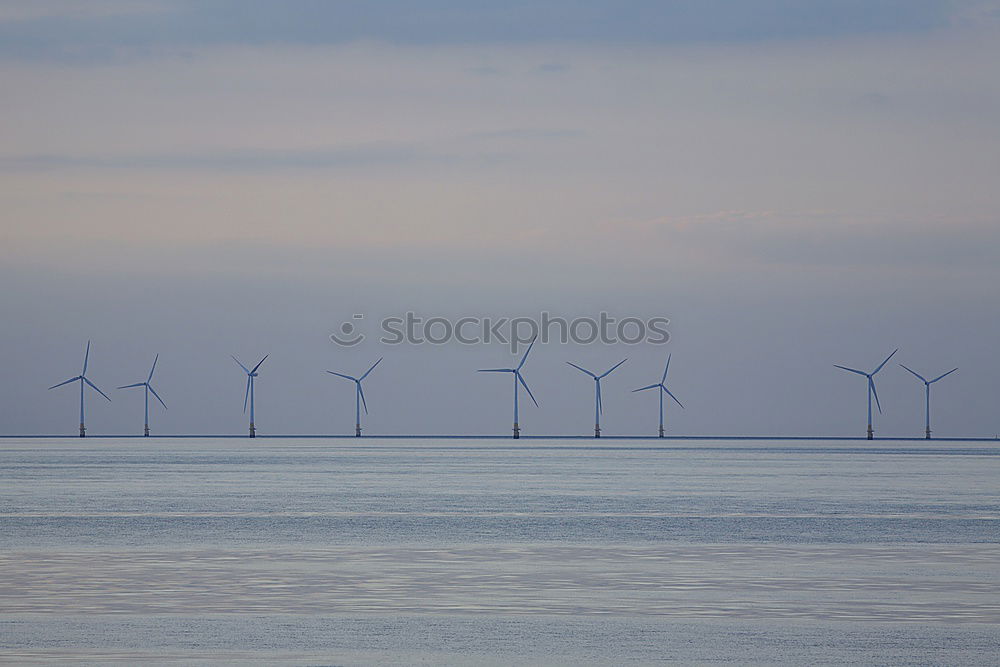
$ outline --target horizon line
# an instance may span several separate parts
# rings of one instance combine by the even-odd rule
[[[662,437],[654,435],[603,435],[599,438],[589,435],[521,435],[520,439],[551,440],[749,440],[783,440],[844,441],[859,440],[869,442],[877,440],[884,441],[957,442],[1000,442],[1000,436],[966,436],[925,438],[918,436],[890,436],[876,437],[870,440],[865,436],[799,436],[777,435],[728,435],[718,436],[696,435],[666,435]],[[251,438],[245,434],[161,434],[146,436],[139,434],[103,434],[89,435],[82,439],[78,435],[60,434],[0,434],[0,439],[24,438],[29,439],[60,439],[64,438],[78,440],[89,438],[139,439],[154,438],[254,439],[260,438],[311,439],[350,439],[354,440],[405,439],[453,439],[514,440],[510,435],[379,434],[358,436],[351,434],[274,434],[265,435],[258,433],[255,438]]]

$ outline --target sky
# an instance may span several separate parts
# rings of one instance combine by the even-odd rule
[[[661,317],[670,319],[668,344],[537,344],[524,371],[541,407],[521,405],[524,434],[588,434],[593,428],[593,382],[565,363],[601,370],[630,359],[603,383],[606,435],[656,433],[656,396],[630,390],[657,381],[671,353],[670,387],[686,406],[668,408],[668,433],[697,435],[864,435],[866,382],[832,365],[872,368],[894,349],[901,349],[879,377],[878,435],[922,436],[922,386],[895,362],[929,375],[961,369],[934,387],[934,429],[940,435],[992,437],[1000,432],[1000,187],[1000,2],[949,0],[793,2],[789,0],[458,2],[38,0],[0,3],[0,369],[0,434],[74,434],[78,393],[48,386],[78,374],[87,340],[93,343],[88,376],[114,400],[87,395],[91,434],[141,432],[142,392],[113,388],[143,380],[155,353],[161,355],[154,384],[170,410],[153,410],[152,429],[160,433],[244,434],[244,376],[229,354],[250,364],[269,353],[257,385],[257,423],[260,434],[353,432],[353,387],[324,370],[356,374],[386,357],[366,383],[369,433],[507,434],[511,426],[509,378],[475,373],[476,368],[510,366],[515,357],[505,344],[385,345],[377,341],[379,319],[413,312],[429,317]],[[329,338],[347,321],[369,337],[354,347],[337,346]]]

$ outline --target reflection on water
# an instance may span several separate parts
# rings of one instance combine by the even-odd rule
[[[4,574],[3,607],[7,613],[151,614],[262,613],[292,614],[379,613],[606,614],[633,616],[842,619],[1000,623],[1000,582],[993,574],[1000,557],[1000,545],[920,549],[893,547],[716,547],[694,546],[642,547],[536,546],[345,549],[289,551],[182,551],[19,553],[0,559]]]
[[[998,449],[988,444],[879,446],[868,451],[852,443],[634,443],[596,448],[583,442],[537,441],[526,447],[491,441],[367,440],[361,445],[311,440],[11,440],[0,441],[0,654],[18,661],[72,659],[127,662],[154,656],[164,661],[371,662],[552,662],[709,661],[731,657],[738,646],[744,662],[817,662],[807,648],[826,642],[831,662],[866,662],[887,654],[909,662],[989,662],[1000,648],[1000,497]],[[140,633],[123,631],[123,617]],[[889,654],[879,636],[897,647]]]

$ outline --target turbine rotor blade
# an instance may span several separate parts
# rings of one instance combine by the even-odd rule
[[[383,359],[384,358],[381,358],[373,364],[359,379],[360,380],[364,380],[372,371]]]
[[[937,381],[958,370],[958,368],[957,367],[949,371],[939,376],[928,382],[928,384],[933,383]]]
[[[368,411],[365,398],[362,387],[360,381],[356,381],[357,390],[360,396],[363,407],[366,415],[368,414]]]
[[[82,377],[82,380],[108,400],[110,403],[111,399],[95,385],[85,377]]]
[[[515,369],[510,369],[497,368],[493,369],[478,369],[477,372],[515,372]]]
[[[892,352],[871,374],[873,375],[879,372],[894,355],[898,352],[898,348]]]
[[[607,371],[598,377],[603,378],[607,376],[627,361],[627,357],[615,365]]]
[[[571,362],[566,362],[566,363],[591,377],[596,379],[597,377],[595,374]]]
[[[138,383],[122,386],[117,387],[117,389],[131,388],[145,386],[148,384],[144,382],[140,383]]]
[[[598,406],[598,410],[599,414],[603,415],[603,408],[599,378],[596,384],[596,397]]]
[[[517,379],[526,390],[536,407],[539,407],[538,403],[526,382],[519,372],[515,371],[515,376]]]
[[[166,410],[168,408],[167,407],[163,401],[153,388],[154,387],[147,385],[150,391],[157,399]]]
[[[868,379],[870,387],[875,398],[879,413],[882,414],[882,411],[879,400],[875,384],[872,377],[869,377]]]
[[[661,385],[664,392],[665,392],[683,409],[684,407],[682,403],[672,394],[672,392],[664,386]]]
[[[862,371],[855,369],[846,367],[839,365],[834,364],[835,367],[843,370],[862,375],[867,377],[869,375]]]
[[[78,380],[82,379],[82,376],[76,376],[65,381],[49,387],[49,390],[53,389]]]
[[[327,373],[346,379],[357,382],[359,379],[348,375],[328,370]]]
[[[516,369],[518,371],[523,367],[530,352],[534,344],[537,337],[531,341],[528,348],[522,358]]]
[[[660,384],[664,384],[666,379],[672,354],[668,354],[668,358],[666,363],[664,372]]]
[[[246,387],[245,395],[245,399],[243,411],[246,413],[246,409],[247,407],[249,394],[250,386],[252,379],[248,371],[247,377],[248,376]]]
[[[146,383],[150,382],[154,372],[158,358],[158,352],[155,357],[148,377]]]
[[[249,375],[251,371],[245,366],[233,355],[231,355],[235,362]]]
[[[632,390],[632,393],[651,389],[660,387],[663,385],[659,384],[651,384],[653,385],[646,386],[638,389]]]
[[[251,373],[256,373],[256,372],[264,361],[268,358],[269,354],[264,356],[252,370]]]
[[[87,369],[89,358],[89,352],[91,343],[88,339],[88,341],[85,354],[85,358],[81,375],[81,377],[85,375]]]
[[[922,376],[911,369],[902,364],[899,364],[900,366],[918,378],[925,383],[929,382]]]

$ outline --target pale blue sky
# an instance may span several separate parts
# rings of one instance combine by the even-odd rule
[[[153,419],[167,432],[243,432],[242,379],[228,355],[271,356],[259,387],[261,432],[347,432],[353,419],[350,387],[330,382],[323,369],[352,371],[386,355],[370,387],[373,431],[508,432],[509,386],[472,370],[507,363],[504,348],[335,349],[326,336],[355,312],[375,319],[411,309],[430,315],[626,315],[670,317],[674,341],[664,348],[541,348],[528,375],[544,408],[524,413],[526,433],[587,432],[590,388],[564,362],[600,366],[631,357],[607,390],[609,432],[649,432],[655,404],[626,390],[649,383],[672,350],[676,387],[688,409],[670,416],[677,431],[689,433],[860,433],[865,388],[831,364],[870,366],[898,345],[902,363],[929,373],[963,367],[939,392],[941,432],[990,436],[999,431],[1000,365],[993,346],[1000,335],[1000,190],[1000,25],[996,2],[290,2],[42,1],[0,4],[0,260],[1,360],[9,381],[0,386],[0,433],[73,432],[74,392],[44,388],[74,374],[87,339],[94,339],[93,378],[103,388],[136,381],[158,351],[162,393],[172,410]],[[898,367],[881,380],[885,432],[903,435],[920,431],[920,387]],[[92,402],[94,433],[133,429],[142,398],[120,392],[111,406]]]
[[[965,8],[983,6],[987,3],[946,0],[831,0],[807,2],[799,0],[566,0],[493,2],[478,0],[375,0],[371,1],[299,0],[277,3],[261,0],[184,1],[158,0],[98,0],[88,3],[39,1],[4,3],[8,20],[0,32],[3,55],[77,60],[81,57],[114,57],[118,48],[148,49],[215,45],[330,45],[366,39],[401,44],[447,44],[571,42],[593,44],[679,44],[748,42],[848,37],[877,34],[925,33],[952,24]]]

